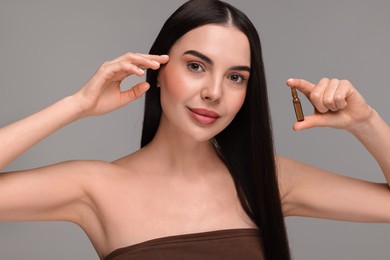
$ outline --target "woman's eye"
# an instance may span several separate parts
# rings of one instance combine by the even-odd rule
[[[203,72],[204,70],[202,66],[201,65],[201,64],[194,62],[190,62],[192,63],[188,63],[187,66],[190,71],[197,72]]]
[[[230,74],[229,79],[235,83],[239,84],[244,82],[245,80],[245,78],[243,76],[235,74],[232,75],[231,76]]]

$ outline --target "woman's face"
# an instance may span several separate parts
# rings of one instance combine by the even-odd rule
[[[161,122],[176,130],[199,141],[209,140],[223,130],[233,119],[242,106],[245,98],[250,71],[250,49],[249,42],[245,34],[240,31],[235,27],[216,25],[212,24],[200,27],[188,32],[173,45],[169,54],[170,58],[169,62],[159,70],[158,85],[161,89],[161,103],[163,112]]]

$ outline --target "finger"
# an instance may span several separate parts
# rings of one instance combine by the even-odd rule
[[[169,56],[164,54],[165,55],[159,55],[147,54],[143,54],[137,53],[140,55],[146,58],[159,62],[160,64],[164,64],[168,62],[169,60]]]
[[[159,69],[162,64],[166,64],[169,60],[169,56],[167,55],[163,55],[159,56],[157,55],[139,54],[142,56],[147,60],[149,60],[152,62],[153,66],[144,66],[143,64],[139,64],[140,68],[145,69],[151,69],[155,70]],[[154,66],[157,65],[158,63],[158,66]]]
[[[348,81],[342,80],[340,83],[340,85],[335,94],[335,101],[338,109],[343,109],[347,107],[347,99],[350,95],[351,91],[351,85]]]
[[[145,69],[150,68],[154,69],[158,69],[162,63],[163,64],[168,63],[169,57],[168,55],[154,55],[150,54],[134,53],[130,53],[127,55],[125,55],[125,58],[130,58],[130,60],[133,56],[139,58],[139,61],[144,62],[146,62],[138,65],[142,68],[142,64],[148,65],[148,63],[153,66],[148,66],[143,68]],[[158,65],[159,66],[154,66],[156,65]]]
[[[298,79],[292,78],[287,80],[287,85],[291,87],[295,87],[301,92],[309,99],[311,93],[315,87],[316,86],[312,83],[303,79]]]
[[[169,59],[170,58],[166,55],[156,55],[142,54],[129,52],[125,54],[109,62],[109,63],[113,63],[125,61],[130,62],[134,64],[143,69],[150,69],[148,68],[155,69],[155,70],[159,68],[161,64],[166,63]]]
[[[121,81],[130,75],[134,74],[138,76],[140,76],[144,75],[144,70],[143,70],[135,65],[128,62],[116,62],[118,63],[110,64],[110,63],[102,65],[101,69],[100,67],[100,72],[103,76],[106,81]]]
[[[323,97],[323,102],[326,107],[330,110],[333,111],[337,111],[338,109],[337,105],[335,101],[335,93],[337,90],[339,86],[340,81],[337,79],[331,79],[329,82],[329,83],[325,89]]]
[[[121,62],[119,61],[127,60],[131,61],[134,60],[141,60],[145,59],[145,57],[138,53],[128,52],[108,62],[112,63]]]
[[[303,121],[298,122],[298,121],[294,123],[293,128],[295,131],[299,131],[315,127],[320,127],[326,126],[326,116],[317,114],[311,114],[313,115],[305,116],[305,120]]]
[[[146,69],[150,68],[153,69],[157,69],[160,67],[160,63],[147,58],[135,53],[133,53],[129,52],[113,60],[108,62],[108,64],[112,64],[124,62],[130,63],[135,65],[142,69]]]
[[[128,62],[123,61],[113,65],[117,67],[119,73],[120,72],[116,78],[118,81],[122,81],[125,78],[133,74],[137,75],[138,76],[143,76],[145,72],[143,69],[136,65]]]
[[[145,82],[140,82],[142,83],[139,83],[130,89],[122,92],[121,94],[120,105],[123,106],[131,102],[136,99],[140,98],[150,87],[149,83]]]
[[[323,113],[325,113],[330,110],[327,108],[323,102],[323,99],[325,91],[329,83],[329,79],[325,78],[322,78],[317,84],[313,90],[310,94],[310,101],[318,112]]]

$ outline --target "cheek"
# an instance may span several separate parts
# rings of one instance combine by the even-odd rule
[[[167,64],[162,71],[160,71],[159,79],[161,95],[162,99],[177,100],[183,100],[191,95],[191,92],[194,88],[194,83],[190,79],[185,77],[185,72],[174,66],[168,66],[171,64]]]
[[[238,113],[242,106],[245,100],[246,95],[246,91],[243,90],[241,93],[235,93],[235,95],[232,95],[232,97],[227,103],[229,110],[230,113],[235,115]]]
[[[182,84],[180,77],[177,76],[177,73],[172,73],[173,69],[171,67],[169,63],[160,71],[159,79],[161,96],[162,102],[167,99],[172,99],[170,98],[176,99],[180,98],[181,90],[179,86]]]

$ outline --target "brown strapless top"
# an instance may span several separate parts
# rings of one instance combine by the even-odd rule
[[[151,240],[130,246],[117,249],[107,255],[103,260],[136,260],[140,259],[145,260],[165,259],[174,260],[200,260],[212,260],[220,259],[229,260],[237,259],[256,260],[264,260],[261,237],[259,231],[255,229],[245,228],[240,229],[230,229],[198,233],[170,236]]]

